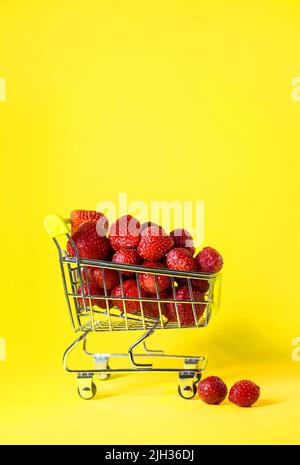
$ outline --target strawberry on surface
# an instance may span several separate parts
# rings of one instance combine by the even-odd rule
[[[193,239],[190,233],[186,230],[182,228],[178,228],[172,231],[171,230],[170,236],[173,238],[174,242],[174,247],[186,248],[192,255],[195,253],[195,249]]]
[[[135,248],[138,246],[140,239],[140,224],[137,219],[130,215],[124,215],[111,225],[109,232],[109,240],[112,247],[116,250],[123,248]]]
[[[98,227],[100,227],[104,230],[102,235],[105,235],[107,231],[108,227],[108,221],[106,217],[103,213],[94,211],[84,210],[75,210],[70,213],[71,225],[71,236],[79,229],[82,224],[89,222],[94,222],[98,223]]]
[[[202,380],[198,385],[198,394],[201,400],[206,403],[216,405],[221,403],[226,398],[228,390],[226,384],[219,377],[215,376],[211,376]]]
[[[163,258],[166,253],[172,248],[174,244],[173,240],[161,227],[156,225],[152,225],[144,229],[141,235],[141,239],[137,249],[139,254],[144,260],[151,261],[157,261]]]
[[[198,271],[200,272],[215,273],[219,272],[222,268],[223,264],[223,259],[219,252],[213,248],[211,247],[205,247],[196,255],[195,260],[197,261],[198,265]]]
[[[138,277],[141,287],[147,292],[152,294],[156,294],[155,275],[150,273],[138,273]],[[158,275],[156,272],[156,279],[158,291],[163,291],[169,287],[171,282],[170,277],[163,275]],[[148,261],[143,262],[143,266],[150,268],[164,268],[164,265],[158,262]]]
[[[97,259],[101,260],[106,259],[110,252],[110,246],[109,242],[107,238],[99,235],[97,231],[97,226],[95,222],[87,222],[82,225],[75,233],[72,238],[77,248],[80,258],[93,259]],[[70,256],[75,256],[75,252],[72,245],[70,241],[68,241],[67,246],[67,251]]]
[[[195,260],[191,254],[186,248],[178,247],[179,248],[174,248],[170,250],[167,256],[166,263],[168,268],[171,269],[181,271],[189,271],[193,272],[197,271],[197,264]]]
[[[188,303],[182,303],[178,302],[177,307],[179,319],[182,326],[194,326],[198,321],[203,314],[206,306],[206,304],[198,303],[194,304],[194,308],[196,315],[196,323],[193,310],[193,305]],[[204,300],[203,294],[196,288],[192,286],[192,299],[187,285],[182,287],[178,287],[176,291],[176,300],[180,300],[187,301],[191,300],[198,301]],[[172,302],[167,304],[165,314],[166,318],[171,322],[178,322],[177,314],[176,309],[176,304]]]
[[[112,262],[120,264],[136,265],[140,265],[142,261],[142,260],[138,253],[135,249],[129,249],[123,248],[116,251],[112,258]],[[121,272],[125,275],[130,275],[134,273],[135,272],[127,271],[123,271]]]
[[[240,407],[249,407],[255,403],[259,399],[260,395],[260,387],[253,382],[249,380],[242,380],[235,383],[231,388],[229,394],[229,401]]]

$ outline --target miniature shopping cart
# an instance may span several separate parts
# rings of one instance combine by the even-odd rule
[[[152,350],[147,347],[146,340],[155,331],[165,331],[170,329],[199,328],[207,326],[214,311],[219,307],[220,291],[220,274],[182,272],[168,269],[118,264],[110,262],[80,258],[76,247],[70,235],[68,222],[56,215],[50,215],[45,218],[45,228],[53,239],[58,251],[59,261],[66,301],[73,328],[80,335],[66,350],[63,357],[63,364],[66,371],[77,374],[78,392],[83,399],[90,399],[94,397],[97,390],[95,382],[95,378],[102,380],[107,379],[112,373],[145,372],[176,372],[179,377],[178,393],[185,399],[193,398],[197,390],[197,385],[206,366],[207,361],[206,357],[185,355],[168,355],[160,350]],[[141,336],[131,345],[126,353],[99,353],[88,349],[87,344],[90,334],[105,332],[134,331],[144,331]],[[106,287],[105,274],[106,269],[118,270],[122,293],[121,297],[113,297],[114,301],[119,300],[123,301],[123,311],[111,306],[111,299]],[[102,296],[92,295],[90,291],[89,270],[92,268],[100,268],[102,274],[104,291]],[[69,368],[69,356],[78,345],[82,345],[83,354],[89,358],[90,368]],[[154,276],[156,295],[143,297],[138,277],[140,273],[148,273]],[[139,297],[125,297],[123,285],[125,277],[123,272],[131,272],[137,283]],[[192,306],[194,321],[190,322],[188,326],[183,326],[178,310],[178,303]],[[170,277],[171,287],[171,296],[163,299],[158,289],[157,278],[162,275]],[[207,281],[207,291],[201,300],[194,299],[192,283],[196,280]],[[177,280],[186,280],[190,296],[190,300],[176,300],[176,289],[178,285]],[[168,321],[163,312],[163,306],[172,303],[176,310],[176,321]],[[126,302],[132,300],[139,301],[140,311],[132,313],[126,310]],[[158,311],[158,316],[153,317],[144,311],[144,306],[150,303],[156,304]],[[181,362],[181,367],[162,367],[158,365],[162,362],[172,361],[177,363]],[[66,250],[66,241],[70,241],[75,252],[75,256],[69,256]],[[198,318],[196,310],[200,303],[204,309],[203,313]],[[143,352],[137,353],[133,350],[142,343]],[[83,289],[84,283],[87,289],[83,296],[79,294],[78,289]],[[112,361],[119,366],[110,367]],[[99,299],[99,306],[94,303]]]

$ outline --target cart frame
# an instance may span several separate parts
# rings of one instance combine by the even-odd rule
[[[177,373],[179,378],[178,393],[185,399],[193,398],[197,390],[197,385],[207,364],[207,358],[203,356],[177,355],[169,355],[160,350],[152,350],[147,347],[146,341],[155,331],[171,329],[188,329],[206,327],[211,319],[212,311],[216,310],[220,304],[221,274],[195,273],[172,270],[164,268],[149,268],[141,266],[123,265],[105,261],[85,259],[80,258],[75,244],[70,235],[68,224],[70,220],[63,220],[59,215],[48,215],[44,223],[47,231],[54,241],[57,248],[64,292],[73,329],[81,334],[66,350],[63,357],[63,366],[66,372],[77,374],[77,386],[80,397],[87,400],[93,398],[97,391],[95,379],[104,380],[114,373],[151,372]],[[124,331],[143,331],[142,335],[129,347],[126,353],[106,353],[90,352],[87,347],[89,337],[92,333]],[[108,269],[116,270],[119,274],[122,296],[113,298],[114,301],[122,300],[123,312],[111,306],[111,299],[106,286],[105,271]],[[91,295],[88,270],[92,268],[101,268],[104,286],[104,292],[102,296]],[[69,355],[81,345],[83,354],[93,361],[93,369],[71,368],[69,364]],[[142,297],[138,276],[142,273],[153,274],[157,293],[152,296]],[[136,279],[139,297],[129,298],[124,296],[124,272],[131,272]],[[162,298],[158,289],[158,276],[169,276],[171,284],[172,295],[167,298]],[[185,280],[188,286],[190,299],[185,301],[176,299],[176,279]],[[192,307],[194,322],[183,326],[178,308],[178,303]],[[192,285],[196,280],[207,281],[208,290],[200,301],[195,298]],[[172,359],[181,362],[181,367],[158,367],[148,362],[150,358],[157,361]],[[168,321],[164,314],[164,306],[169,303],[175,305],[177,321]],[[129,366],[124,368],[113,368],[109,367],[109,361],[114,359],[124,359],[129,362]],[[126,302],[139,302],[140,311],[132,313],[126,309]],[[63,243],[70,241],[75,252],[75,257],[69,256]],[[147,305],[154,305],[157,314],[155,318],[145,311]],[[144,348],[142,353],[135,353],[134,349],[140,345]],[[86,292],[80,294],[77,289],[83,289],[86,285]],[[95,306],[95,300],[100,307]],[[204,310],[199,313],[200,308]]]

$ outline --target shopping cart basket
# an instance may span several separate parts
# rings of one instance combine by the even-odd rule
[[[220,293],[220,273],[216,274],[183,272],[162,268],[149,268],[142,266],[126,265],[103,261],[80,258],[76,247],[70,235],[68,222],[56,215],[50,215],[45,218],[45,228],[54,241],[57,248],[65,296],[73,329],[81,335],[66,349],[63,358],[64,369],[68,372],[77,374],[78,392],[83,399],[90,399],[94,397],[97,390],[94,377],[103,380],[113,373],[144,372],[178,372],[179,379],[178,392],[184,399],[190,399],[196,394],[197,386],[208,360],[204,356],[168,355],[160,350],[152,350],[147,347],[146,340],[154,331],[161,330],[190,328],[201,328],[207,326],[214,311],[219,307]],[[129,348],[126,353],[100,353],[88,350],[87,343],[90,334],[104,332],[133,331],[138,330],[145,332]],[[112,300],[106,286],[105,270],[112,269],[118,272],[122,292],[120,297],[113,297],[114,302],[121,301],[122,312],[116,306],[112,307]],[[91,368],[83,369],[70,368],[68,361],[70,353],[82,343],[83,354],[89,357],[92,363]],[[153,274],[157,295],[143,297],[138,277],[142,273]],[[93,267],[101,270],[103,282],[103,295],[92,295],[90,286],[89,272]],[[130,277],[136,279],[139,297],[125,297],[124,291],[125,273],[132,273]],[[158,276],[169,276],[171,285],[169,297],[163,297],[158,290]],[[185,301],[176,299],[176,290],[178,283],[184,279],[189,291],[189,299]],[[188,305],[192,310],[193,320],[184,325],[178,307],[179,303]],[[207,292],[198,301],[193,294],[195,279],[206,283]],[[170,322],[165,315],[164,307],[171,303],[177,312]],[[157,366],[159,363],[170,359],[177,362],[181,361],[181,367],[165,367]],[[139,310],[133,313],[126,309],[126,301],[128,306],[131,301],[138,302]],[[126,367],[110,367],[109,363],[112,359],[128,363]],[[69,239],[75,252],[75,256],[69,256],[66,250],[66,244]],[[134,349],[142,343],[143,353],[135,353]],[[148,311],[150,304],[155,308],[155,317]],[[83,296],[78,289],[84,289],[84,284],[86,291]],[[201,316],[198,310],[200,306]]]

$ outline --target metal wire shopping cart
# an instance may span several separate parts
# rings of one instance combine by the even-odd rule
[[[78,392],[83,399],[90,399],[94,397],[97,390],[94,377],[102,380],[107,379],[111,373],[146,372],[173,372],[178,373],[179,379],[178,392],[184,399],[190,399],[196,394],[197,384],[200,380],[207,363],[206,357],[200,356],[178,355],[168,355],[160,350],[152,350],[147,347],[146,340],[154,331],[185,328],[199,328],[207,326],[214,311],[219,307],[220,293],[220,273],[216,274],[183,272],[161,268],[147,268],[143,266],[122,265],[110,262],[80,258],[76,247],[69,233],[68,221],[64,221],[60,216],[50,215],[45,218],[45,228],[53,239],[58,251],[59,261],[67,305],[73,329],[81,335],[66,349],[63,358],[64,369],[68,372],[77,374]],[[87,350],[87,342],[90,334],[103,332],[132,331],[141,329],[145,333],[131,345],[126,353],[99,353]],[[114,297],[114,301],[123,301],[123,312],[113,305],[106,287],[105,270],[112,269],[118,272],[122,292],[120,297]],[[70,368],[68,363],[69,355],[80,344],[82,344],[83,353],[91,359],[93,363],[92,368]],[[104,291],[102,296],[91,294],[89,272],[91,268],[100,268],[102,275]],[[139,275],[146,272],[154,276],[156,291],[156,295],[143,297],[139,281]],[[124,290],[124,272],[131,272],[136,279],[139,298],[125,297]],[[159,276],[170,276],[171,290],[169,297],[162,297],[158,289],[157,280]],[[189,290],[189,299],[185,301],[176,299],[177,280],[184,280]],[[198,300],[194,297],[192,284],[196,279],[207,283],[207,292]],[[183,324],[177,305],[187,304],[192,310],[192,320],[187,324]],[[155,359],[157,363],[171,359],[183,362],[181,367],[159,367],[149,362],[149,358]],[[176,311],[176,318],[169,321],[165,315],[164,308],[168,303],[173,305]],[[109,363],[110,358],[121,361],[128,360],[128,366],[110,368]],[[139,302],[139,311],[130,312],[126,308],[130,301]],[[75,254],[73,258],[66,251],[66,242],[71,241]],[[144,350],[142,353],[135,353],[134,350],[141,342]],[[147,309],[149,305],[155,306],[155,317]],[[85,284],[86,290],[84,296],[79,293],[78,289],[83,289]],[[198,309],[201,305],[201,311],[199,315]]]

